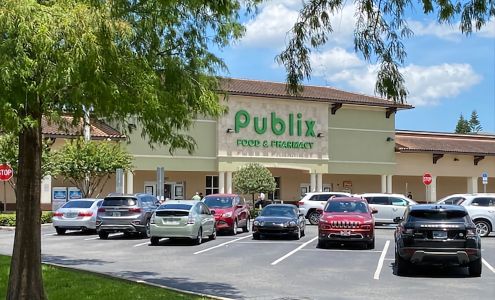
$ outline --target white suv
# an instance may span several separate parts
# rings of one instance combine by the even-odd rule
[[[375,219],[375,224],[393,224],[395,218],[400,217],[402,218],[407,207],[408,206],[418,204],[412,200],[401,194],[394,194],[372,193],[366,193],[354,196],[365,198],[372,209],[376,209],[378,212],[374,215]]]
[[[305,218],[309,220],[312,225],[316,225],[319,223],[320,213],[316,210],[320,209],[322,210],[328,199],[334,196],[337,197],[350,197],[351,194],[343,192],[311,192],[305,194],[302,199],[298,203],[299,211],[304,214]]]
[[[464,195],[464,200],[459,204],[467,208],[468,212],[476,226],[477,232],[480,236],[488,236],[490,232],[495,231],[495,194],[483,193],[477,194],[468,194]]]

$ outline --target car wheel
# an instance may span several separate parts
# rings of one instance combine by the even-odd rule
[[[144,230],[143,234],[145,238],[150,238],[151,234],[150,233],[150,219],[148,219],[145,226],[145,232]]]
[[[152,246],[157,246],[159,243],[160,238],[158,237],[150,237],[150,242]]]
[[[234,220],[233,225],[231,229],[231,233],[234,235],[236,235],[238,230],[237,221],[238,220]]]
[[[100,231],[98,234],[99,238],[102,239],[108,239],[109,233],[104,231]]]
[[[404,259],[396,252],[395,255],[395,265],[397,273],[397,275],[401,276],[406,274],[410,269],[411,265],[409,262]]]
[[[482,261],[481,259],[477,259],[477,260],[470,262],[468,266],[469,271],[469,275],[472,277],[479,277],[481,276],[482,268]]]
[[[297,231],[294,235],[294,239],[296,240],[300,240],[301,236],[301,230],[299,227]]]
[[[250,219],[248,218],[246,219],[246,223],[245,225],[242,229],[244,233],[249,232],[250,224]]]
[[[60,228],[54,228],[56,229],[56,233],[59,235],[64,235],[66,233],[66,229]]]
[[[215,240],[217,235],[216,229],[214,225],[213,229],[213,233],[210,235],[209,236],[209,240]]]
[[[202,228],[200,227],[198,231],[198,233],[196,239],[194,239],[194,244],[196,245],[200,245],[202,242]]]
[[[375,238],[373,238],[373,240],[367,243],[367,249],[371,249],[370,250],[375,248]]]
[[[255,240],[259,240],[260,238],[260,234],[258,233],[253,233],[253,239]]]
[[[309,214],[308,219],[310,223],[310,224],[314,225],[318,225],[320,217],[320,215],[316,210],[314,211],[313,211]]]
[[[305,236],[305,230],[304,228],[301,232],[301,236]]]
[[[488,236],[491,231],[491,227],[489,223],[487,221],[483,220],[476,220],[475,222],[476,230],[479,236],[484,237]]]
[[[317,248],[321,248],[322,249],[326,248],[326,242],[322,240],[318,239]]]

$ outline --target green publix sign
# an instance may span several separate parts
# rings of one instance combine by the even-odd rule
[[[235,115],[235,133],[240,133],[242,129],[248,128],[250,124],[258,135],[264,135],[270,129],[273,134],[277,136],[287,135],[293,137],[300,137],[305,139],[312,138],[316,138],[315,129],[316,120],[306,119],[304,121],[302,113],[289,113],[286,119],[279,117],[275,112],[271,112],[269,118],[264,116],[251,118],[250,113],[245,110],[238,110]],[[287,140],[273,140],[251,139],[236,139],[237,146],[244,147],[282,148],[289,149],[306,149],[308,150],[313,148],[314,142]]]

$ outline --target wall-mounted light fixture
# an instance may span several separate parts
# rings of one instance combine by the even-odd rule
[[[386,140],[388,142],[394,141],[394,138],[390,137],[387,137]]]
[[[231,128],[228,128],[226,131],[226,133],[232,133],[235,131]]]
[[[324,134],[322,133],[318,133],[317,136],[319,138],[323,138],[324,136]]]

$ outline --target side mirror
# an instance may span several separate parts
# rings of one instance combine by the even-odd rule
[[[397,217],[393,219],[394,223],[399,223],[404,219],[401,217]]]
[[[215,215],[215,210],[210,210],[210,214],[212,215]]]
[[[371,212],[373,214],[379,213],[378,212],[378,210],[374,208],[373,208]]]

